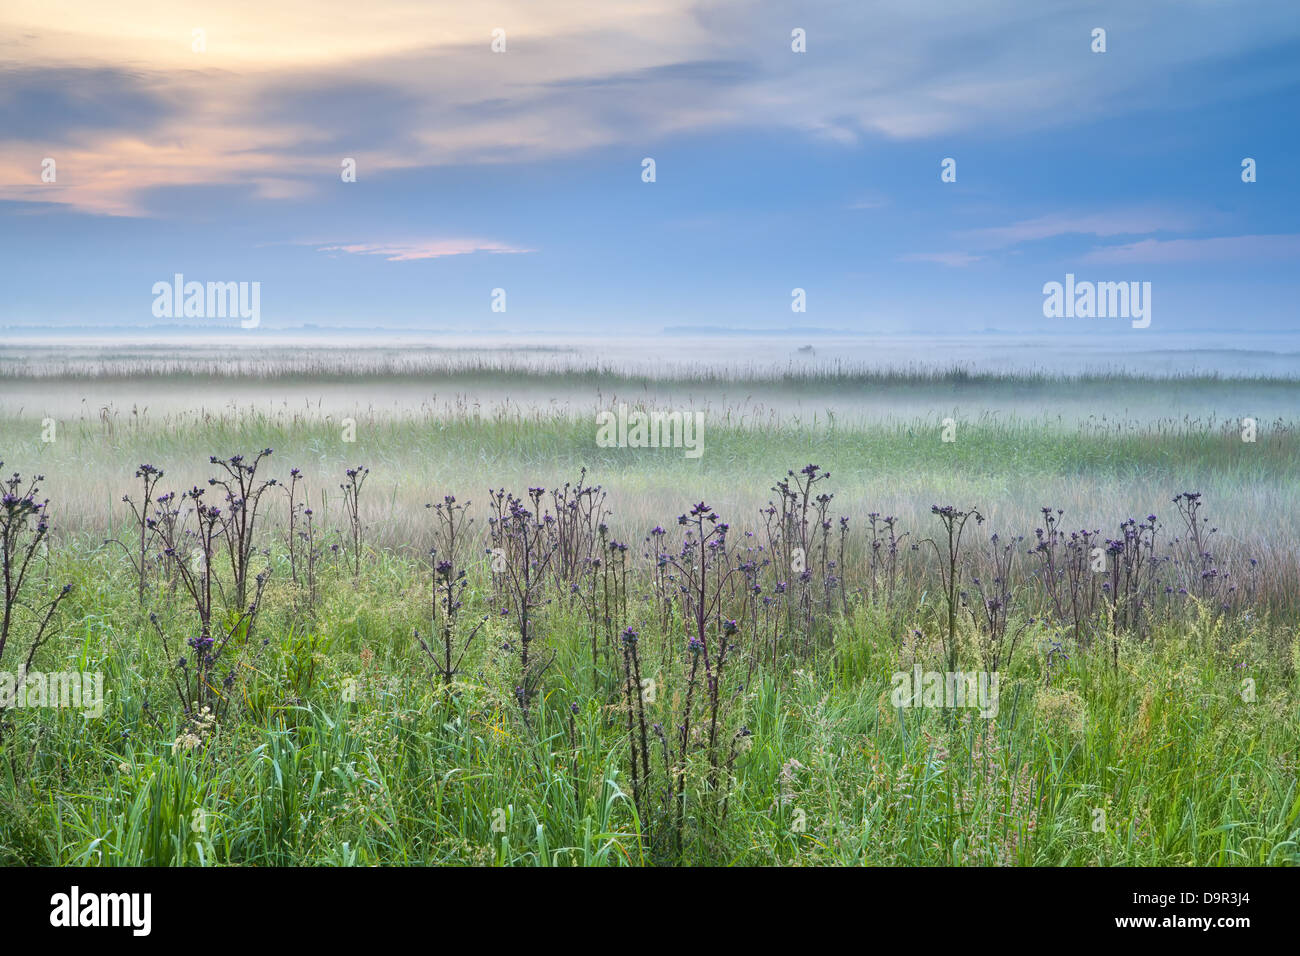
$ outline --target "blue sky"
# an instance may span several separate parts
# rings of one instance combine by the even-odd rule
[[[652,332],[665,326],[808,327],[918,334],[1002,329],[1037,332],[1124,331],[1123,319],[1044,319],[1042,285],[1073,272],[1080,280],[1152,282],[1152,331],[1300,329],[1295,305],[1300,288],[1300,133],[1300,18],[1293,2],[1060,2],[702,3],[665,0],[589,5],[504,1],[468,5],[386,0],[359,5],[315,2],[172,4],[161,15],[149,5],[10,1],[0,13],[0,255],[5,263],[0,325],[154,325],[152,285],[182,272],[188,281],[260,281],[262,329],[312,324],[360,327]],[[342,158],[357,159],[357,183],[340,182]],[[957,182],[939,181],[944,157],[957,160]],[[1257,160],[1257,182],[1241,182],[1242,158]],[[807,312],[791,312],[791,289],[806,289]],[[807,53],[791,52],[791,29],[805,29]],[[494,288],[506,289],[507,312],[490,311]],[[1106,53],[1091,51],[1093,28],[1106,29]],[[642,183],[642,158],[656,160],[656,182]],[[40,181],[44,158],[56,160],[57,182]],[[490,50],[495,28],[505,30],[506,52]]]

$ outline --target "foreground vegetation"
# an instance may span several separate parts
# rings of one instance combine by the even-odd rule
[[[1159,628],[1146,645],[1125,645],[1117,671],[1101,655],[1075,654],[1053,665],[1032,641],[1005,672],[998,718],[949,721],[946,711],[892,708],[888,674],[938,650],[899,648],[869,608],[837,626],[834,653],[775,671],[760,668],[734,709],[749,734],[736,760],[724,818],[702,772],[691,778],[681,854],[656,854],[640,831],[629,780],[626,725],[607,671],[593,690],[581,633],[558,622],[546,637],[559,654],[528,725],[488,660],[473,663],[448,691],[431,674],[409,637],[425,616],[426,590],[405,562],[373,561],[359,589],[331,588],[312,627],[268,613],[258,631],[269,644],[251,667],[235,709],[193,749],[173,746],[187,724],[164,684],[168,662],[144,625],[131,626],[135,600],[127,581],[113,581],[102,556],[57,567],[76,581],[65,636],[49,647],[50,664],[104,670],[109,694],[105,719],[91,720],[69,710],[17,711],[6,731],[0,798],[0,853],[5,864],[246,864],[491,863],[518,864],[761,863],[1179,865],[1300,863],[1295,665],[1263,655],[1250,634],[1226,630],[1209,617]],[[1242,700],[1242,674],[1256,680],[1258,699]]]
[[[602,864],[1291,864],[1300,862],[1296,692],[1300,642],[1293,589],[1294,541],[1220,535],[1200,492],[1148,487],[1158,520],[1117,516],[1095,535],[1048,509],[1034,528],[997,525],[969,499],[902,522],[847,494],[816,465],[755,482],[771,465],[744,465],[769,504],[729,522],[681,482],[677,520],[657,523],[618,513],[604,491],[581,480],[517,493],[493,491],[471,505],[441,481],[424,484],[430,507],[400,520],[381,465],[335,471],[329,515],[313,508],[322,487],[279,451],[194,462],[219,484],[174,481],[171,458],[137,468],[108,535],[58,530],[59,508],[17,481],[5,502],[6,561],[27,568],[22,595],[6,593],[7,649],[0,647],[0,670],[102,671],[107,702],[98,720],[72,708],[10,707],[0,720],[0,861],[9,864],[340,864],[403,863]],[[925,671],[997,674],[996,711],[898,704],[895,674]],[[1136,441],[1126,464],[1089,459],[1089,443],[1024,432],[1081,471],[1142,466],[1172,452],[1169,444]],[[1233,461],[1237,448],[1214,434],[1169,437],[1192,462]],[[509,435],[552,449],[579,438],[555,424],[540,436],[516,425]],[[967,463],[1015,452],[966,442]],[[394,527],[422,529],[404,548],[391,543]],[[234,434],[217,427],[203,440],[227,449]],[[1248,460],[1267,473],[1276,447]],[[723,431],[717,447],[753,448]],[[194,435],[150,438],[195,447]]]

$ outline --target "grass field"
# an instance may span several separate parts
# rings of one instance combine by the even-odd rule
[[[28,365],[0,372],[0,453],[5,473],[40,474],[50,531],[22,512],[26,479],[4,507],[9,564],[32,553],[23,591],[8,600],[0,672],[32,671],[102,673],[103,716],[70,707],[12,706],[0,718],[0,864],[862,864],[1269,865],[1299,863],[1300,525],[1295,471],[1300,383],[1285,379],[1157,379],[853,372],[665,378],[484,366],[384,370],[341,381],[314,369],[156,369]],[[597,447],[595,410],[616,402],[705,411],[704,451]],[[898,700],[897,678],[921,671],[997,677],[995,711]],[[249,508],[206,481],[245,468],[263,448],[255,485],[269,478],[251,534],[240,530]],[[151,495],[202,488],[203,498],[164,500],[159,526],[137,522],[144,462],[165,471]],[[947,525],[976,508],[955,548]],[[1256,441],[1242,441],[1244,417],[1258,418]],[[700,501],[731,527],[719,538]],[[1070,532],[1098,532],[1083,548]]]

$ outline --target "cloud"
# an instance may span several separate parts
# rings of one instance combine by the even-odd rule
[[[1102,237],[1145,235],[1161,231],[1182,231],[1195,225],[1193,218],[1183,213],[1173,211],[1145,209],[1118,209],[1086,214],[1060,213],[1022,220],[1004,226],[990,227],[960,232],[958,237],[981,245],[1000,248],[1025,242],[1038,241],[1070,235],[1086,235]]]
[[[862,211],[883,208],[889,205],[889,199],[879,194],[870,194],[861,197],[849,203],[846,208],[852,211]]]
[[[1233,260],[1300,259],[1300,234],[1276,234],[1272,235],[1249,235],[1170,240],[1148,239],[1128,244],[1094,249],[1083,257],[1083,261],[1095,263],[1128,264],[1219,262]]]
[[[344,253],[354,255],[372,255],[383,256],[389,261],[410,261],[464,255],[480,252],[499,254],[517,254],[531,252],[535,250],[514,247],[497,241],[474,239],[456,239],[452,238],[388,242],[371,242],[319,245],[317,251],[329,253]]]
[[[67,67],[43,68],[28,66],[24,68],[0,68],[0,135],[7,140],[62,141],[78,131],[131,129],[139,131],[151,130],[175,113],[178,106],[165,92],[134,71],[113,67],[91,68]]]
[[[962,252],[940,252],[938,253],[919,253],[909,254],[897,257],[898,261],[911,262],[927,262],[936,263],[951,267],[964,267],[983,260],[986,256]]]
[[[914,0],[826,0],[799,11],[808,52],[790,51],[791,18],[784,10],[743,0],[623,0],[605,5],[488,0],[473,4],[430,4],[425,0],[370,0],[360,17],[352,0],[230,0],[217,6],[192,0],[65,4],[51,17],[47,0],[7,0],[0,8],[0,57],[23,83],[0,104],[0,199],[63,203],[87,212],[145,216],[151,208],[143,193],[160,186],[252,184],[263,197],[293,197],[325,186],[343,156],[365,157],[362,174],[449,164],[534,162],[614,145],[642,147],[681,133],[740,129],[799,134],[841,144],[1033,129],[1044,133],[1168,104],[1174,89],[1181,109],[1291,81],[1285,71],[1258,71],[1224,89],[1207,67],[1298,36],[1291,0],[1258,0],[1247,19],[1224,5],[1161,0],[1105,8],[1113,51],[1101,56],[1087,52],[1095,0],[1059,0],[1050,16],[1026,0],[996,0],[944,10],[943,30],[934,30],[933,9]],[[66,188],[39,189],[39,157],[73,159]],[[506,29],[507,52],[491,52],[490,31]],[[206,52],[192,50],[193,29],[206,30]],[[1011,232],[989,243],[1020,241]]]

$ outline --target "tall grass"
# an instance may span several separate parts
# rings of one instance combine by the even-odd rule
[[[102,671],[109,696],[102,720],[65,709],[10,709],[0,724],[0,863],[97,865],[644,864],[1300,864],[1300,713],[1300,527],[1294,471],[1300,444],[1293,420],[1262,421],[1257,442],[1243,442],[1235,418],[1101,414],[1075,422],[956,411],[956,442],[945,442],[935,415],[861,421],[753,404],[709,406],[702,459],[671,449],[598,448],[587,408],[453,400],[355,411],[355,442],[344,441],[341,416],[317,407],[94,410],[63,420],[47,442],[40,410],[8,408],[0,418],[0,458],[20,472],[44,472],[53,528],[32,580],[45,589],[73,582],[34,669]],[[1213,550],[1222,567],[1257,566],[1249,599],[1167,598],[1099,649],[1043,620],[1040,605],[1018,600],[1005,627],[1018,637],[999,661],[1001,707],[991,720],[891,702],[892,673],[979,665],[987,648],[961,588],[981,565],[949,554],[950,589],[926,550],[901,554],[897,594],[869,587],[868,513],[894,515],[909,544],[936,533],[933,504],[977,505],[985,522],[963,548],[986,548],[988,531],[1031,536],[1043,505],[1065,510],[1064,527],[1114,530],[1120,520],[1155,513],[1176,534],[1174,495],[1196,489],[1220,528]],[[218,721],[185,712],[168,680],[172,664],[157,627],[182,627],[184,609],[164,573],[143,576],[113,541],[139,542],[139,525],[122,495],[135,492],[141,462],[165,468],[168,489],[206,483],[209,458],[274,447],[274,477],[301,469],[300,491],[328,546],[307,595],[284,546],[290,504],[268,490],[253,563],[272,569],[258,600],[257,653],[242,656]],[[834,475],[834,512],[850,517],[854,533],[836,567],[845,593],[801,606],[813,622],[757,636],[746,619],[726,683],[703,690],[717,716],[700,737],[676,730],[690,661],[679,618],[641,555],[652,528],[705,498],[731,525],[731,541],[764,531],[762,512],[786,466],[814,461]],[[468,649],[454,668],[434,668],[414,636],[447,624],[431,607],[437,515],[423,506],[452,494],[484,518],[488,488],[558,487],[585,467],[603,486],[610,538],[628,542],[636,569],[605,617],[551,583],[525,594],[531,636],[550,662],[531,684],[483,549],[489,533],[481,523],[465,545],[467,575],[445,601],[466,605],[443,639]],[[962,398],[1059,388],[1059,380],[884,377],[773,379],[782,388],[929,388]],[[363,494],[344,501],[338,481],[361,461],[372,469]],[[1072,383],[1112,394],[1156,386],[1104,376]],[[602,652],[596,629],[626,636],[621,650]],[[1203,390],[1236,387],[1204,377],[1167,386]],[[1286,403],[1296,383],[1258,381]],[[661,764],[657,723],[676,748]],[[647,677],[662,691],[650,701],[634,687]],[[77,383],[61,366],[47,382]],[[656,810],[666,783],[672,814]]]
[[[0,862],[7,864],[174,865],[366,865],[370,864],[637,865],[654,862],[630,795],[624,719],[590,683],[589,657],[580,631],[558,620],[547,634],[560,653],[553,680],[533,708],[531,734],[516,717],[518,706],[493,683],[490,654],[477,657],[450,694],[433,678],[408,637],[424,601],[407,561],[375,554],[354,593],[332,588],[305,642],[297,621],[272,613],[262,627],[274,642],[273,662],[248,685],[239,720],[223,724],[198,751],[172,747],[183,718],[162,705],[160,650],[137,624],[133,580],[108,551],[57,557],[58,573],[78,580],[67,632],[42,663],[102,668],[113,691],[105,720],[60,710],[18,711],[0,763]],[[938,646],[899,647],[873,608],[861,604],[836,630],[834,653],[793,670],[764,670],[737,703],[752,742],[738,757],[724,825],[703,814],[703,792],[688,793],[687,845],[670,863],[814,864],[1269,865],[1300,863],[1295,660],[1263,653],[1247,630],[1230,631],[1209,612],[1167,625],[1148,642],[1125,646],[1118,671],[1101,655],[1075,654],[1045,681],[1046,659],[1035,644],[1006,669],[997,719],[951,722],[939,711],[891,707],[888,674],[918,659],[937,660]],[[659,635],[647,624],[641,642],[651,659]],[[1254,702],[1241,697],[1243,674],[1260,689]],[[318,658],[310,681],[302,657]]]

